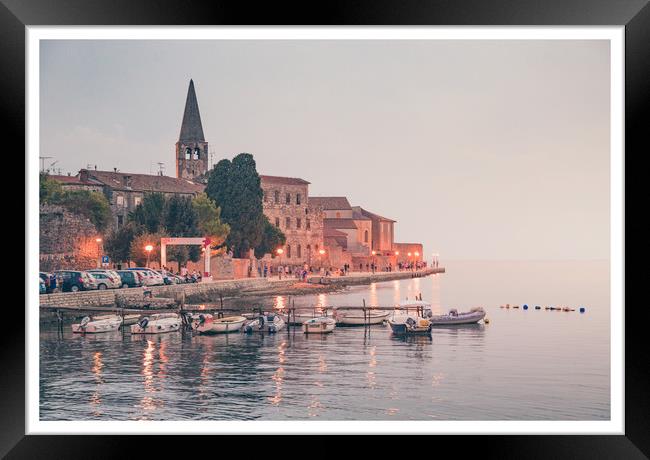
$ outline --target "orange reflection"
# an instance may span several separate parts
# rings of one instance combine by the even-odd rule
[[[99,392],[99,387],[103,382],[102,373],[102,369],[104,365],[102,361],[102,352],[95,352],[93,355],[93,362],[92,373],[94,374],[97,385],[95,392],[91,395],[90,399],[90,403],[93,408],[93,416],[100,416],[101,414],[99,407],[102,401]]]
[[[268,398],[272,405],[277,406],[282,400],[282,388],[284,379],[284,375],[285,371],[282,365],[285,361],[285,354],[286,342],[283,341],[278,348],[278,361],[280,365],[274,373],[271,378],[275,382],[276,390],[275,394]]]

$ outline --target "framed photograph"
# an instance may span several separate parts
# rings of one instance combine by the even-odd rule
[[[647,111],[650,8],[644,0],[615,3],[553,2],[541,9],[535,2],[409,2],[403,5],[330,3],[318,18],[276,10],[240,10],[222,2],[212,5],[142,2],[128,8],[110,2],[53,4],[4,1],[0,10],[5,119],[13,140],[25,135],[25,321],[8,309],[4,367],[0,453],[15,458],[66,457],[92,451],[108,457],[124,454],[112,436],[140,434],[421,434],[453,446],[459,440],[442,435],[502,435],[482,438],[473,453],[503,458],[503,435],[511,457],[644,458],[650,453],[647,357],[641,340],[647,312],[625,307],[625,189],[627,152],[639,146]]]

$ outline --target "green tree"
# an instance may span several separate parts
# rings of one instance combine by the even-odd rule
[[[193,237],[200,236],[197,215],[193,207],[192,198],[177,195],[173,195],[166,202],[163,221],[167,233],[173,237]],[[179,267],[184,264],[189,260],[196,262],[201,258],[201,247],[193,245],[188,247],[184,246],[170,246],[167,255],[168,260],[179,262]]]
[[[39,176],[39,195],[40,203],[47,204],[57,203],[60,199],[63,194],[63,190],[60,182],[57,181],[50,178],[48,174],[42,171]]]
[[[106,238],[104,243],[104,247],[108,256],[115,262],[130,262],[131,258],[131,244],[136,236],[136,227],[133,223],[129,222],[117,230],[110,233]]]
[[[164,194],[156,192],[145,193],[141,203],[129,214],[129,220],[142,229],[141,232],[155,233],[164,229],[164,219],[166,200]]]
[[[255,257],[259,259],[263,257],[266,254],[270,254],[274,255],[277,248],[284,245],[286,242],[286,237],[279,228],[271,224],[264,215],[264,230],[261,242],[255,249]]]
[[[230,231],[226,240],[227,247],[233,251],[235,257],[246,257],[249,250],[255,248],[261,244],[265,226],[262,203],[263,194],[260,184],[260,179],[253,156],[247,153],[241,153],[231,161],[224,159],[217,163],[209,175],[206,193],[221,209],[221,219],[230,226]]]
[[[111,221],[112,217],[109,203],[103,193],[85,190],[68,190],[63,193],[58,202],[72,213],[87,217],[94,224],[98,231],[103,232]]]
[[[202,193],[193,198],[192,205],[197,217],[197,226],[202,236],[209,237],[211,241],[211,248],[216,249],[220,248],[224,243],[230,231],[229,225],[221,222],[221,209],[216,206],[215,202],[208,197],[206,193]]]

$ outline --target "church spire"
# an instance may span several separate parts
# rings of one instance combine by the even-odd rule
[[[191,78],[188,90],[183,118],[179,138],[179,142],[205,142],[199,110],[198,104],[193,81]]]

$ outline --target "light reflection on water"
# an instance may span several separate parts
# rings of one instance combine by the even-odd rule
[[[580,267],[561,265],[549,273],[550,266],[504,266],[499,270],[486,270],[482,265],[450,265],[446,275],[358,286],[343,292],[297,297],[281,296],[233,301],[243,308],[262,307],[266,309],[295,304],[296,308],[372,304],[390,305],[421,294],[440,312],[453,306],[463,310],[475,305],[484,305],[492,323],[434,329],[433,336],[393,337],[386,326],[336,329],[333,334],[305,336],[298,327],[275,334],[196,336],[182,332],[147,337],[118,332],[74,337],[67,328],[61,337],[54,328],[43,328],[41,335],[41,419],[60,420],[307,419],[340,420],[401,419],[528,419],[584,420],[609,418],[609,292],[606,284],[608,267]],[[526,303],[588,305],[588,314],[498,309],[501,303],[521,304]]]

